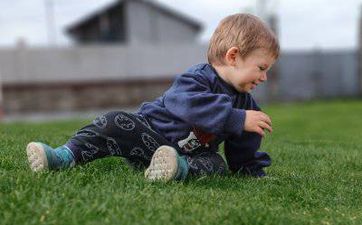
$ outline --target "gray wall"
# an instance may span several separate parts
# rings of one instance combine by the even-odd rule
[[[282,55],[280,59],[279,68],[280,79],[279,82],[279,95],[281,99],[288,100],[305,100],[323,97],[323,98],[349,96],[356,96],[358,93],[358,80],[357,67],[358,69],[357,51],[348,51],[322,52],[315,51],[317,52],[290,52]]]
[[[206,61],[204,54],[206,50],[206,46],[195,45],[159,46],[155,45],[133,46],[133,47],[118,45],[111,46],[97,46],[62,48],[44,48],[30,49],[26,48],[8,49],[0,49],[0,71],[2,75],[3,83],[25,83],[61,81],[83,81],[106,80],[118,80],[123,79],[127,80],[147,78],[169,78],[183,71],[193,64]]]
[[[41,99],[44,94],[47,102],[54,102],[54,107],[60,110],[65,104],[69,110],[77,108],[82,99],[87,98],[92,99],[92,96],[104,96],[96,101],[98,106],[103,106],[105,89],[110,90],[107,96],[117,96],[114,101],[109,101],[108,107],[125,104],[130,105],[129,99],[136,99],[138,104],[143,99],[151,100],[167,89],[174,76],[185,71],[191,65],[206,61],[206,46],[194,45],[164,45],[160,46],[154,45],[130,46],[115,45],[111,46],[97,46],[62,48],[42,48],[30,49],[26,48],[6,49],[0,49],[0,74],[5,92],[3,94],[5,109],[10,108],[14,111],[21,111],[24,104],[28,105],[27,110],[33,109],[34,104],[42,105],[44,101],[30,102],[34,99]],[[357,51],[337,51],[335,52],[289,52],[283,54],[277,63],[278,81],[274,100],[283,101],[308,100],[318,98],[349,97],[358,96]],[[254,94],[259,101],[270,101],[270,82],[266,83],[257,88]],[[84,109],[91,106],[92,100],[88,105],[80,107]],[[157,89],[152,92],[152,85]],[[71,98],[73,99],[72,104],[68,104]],[[48,106],[47,110],[54,108]],[[39,92],[35,95],[35,89]]]
[[[147,43],[161,43],[165,44],[170,43],[190,43],[194,42],[197,36],[198,32],[190,26],[179,20],[166,14],[161,11],[147,5],[143,3],[135,1],[128,1],[126,5],[126,20],[128,32],[127,32],[129,44],[137,45]]]

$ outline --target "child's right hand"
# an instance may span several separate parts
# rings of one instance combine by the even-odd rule
[[[265,135],[264,129],[265,129],[271,133],[272,131],[272,123],[270,117],[266,114],[260,111],[250,110],[246,110],[246,116],[244,124],[244,130],[250,132],[255,132],[264,137]]]

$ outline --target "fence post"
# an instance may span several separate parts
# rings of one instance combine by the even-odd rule
[[[362,96],[362,5],[360,5],[359,15],[358,24],[358,43],[357,60],[358,60],[357,64],[358,66],[357,70],[358,78],[357,76],[358,82],[358,95],[361,96]]]
[[[2,120],[4,116],[3,105],[3,91],[2,84],[2,80],[1,67],[0,70],[0,121]]]
[[[272,102],[276,101],[280,97],[279,94],[279,86],[280,80],[279,82],[280,77],[279,75],[280,71],[279,68],[279,64],[278,62],[273,65],[273,67],[269,73],[267,85],[268,92],[267,95],[267,100],[268,102]],[[278,23],[278,19],[276,14],[273,14],[268,17],[268,23],[271,28],[277,37],[279,36]]]

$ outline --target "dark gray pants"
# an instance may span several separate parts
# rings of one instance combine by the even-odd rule
[[[153,130],[147,120],[141,116],[136,114],[128,113],[121,111],[114,111],[98,117],[91,124],[84,127],[80,130],[68,141],[66,145],[73,153],[75,157],[76,164],[83,164],[101,158],[109,156],[118,156],[126,158],[130,164],[137,168],[146,168],[150,163],[152,156],[157,148],[162,145],[168,145],[173,147],[180,153],[179,147],[171,143]],[[198,175],[224,174],[226,170],[226,164],[222,157],[217,152],[204,152],[197,155],[190,156],[186,156],[190,169],[190,174]]]

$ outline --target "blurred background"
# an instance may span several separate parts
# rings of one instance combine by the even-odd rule
[[[208,0],[185,1],[179,0],[1,0],[0,5],[0,105],[0,116],[2,120],[24,118],[44,118],[75,115],[76,113],[103,112],[113,109],[136,109],[138,105],[144,101],[150,101],[161,95],[170,85],[175,76],[194,64],[206,62],[206,53],[208,40],[221,19],[228,15],[239,12],[248,12],[259,16],[270,25],[279,37],[282,50],[281,57],[269,74],[268,81],[253,93],[261,103],[305,101],[341,98],[358,98],[362,96],[361,17],[361,0],[264,0],[232,0],[228,1]]]

